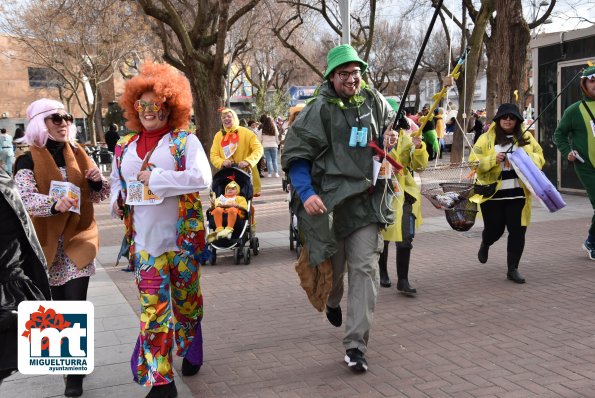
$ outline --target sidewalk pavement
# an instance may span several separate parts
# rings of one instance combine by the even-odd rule
[[[399,295],[394,288],[380,290],[367,356],[371,370],[363,375],[353,375],[343,363],[342,328],[334,328],[310,306],[293,270],[295,254],[289,250],[287,201],[279,179],[263,179],[263,195],[255,201],[261,251],[249,265],[234,265],[231,254],[218,253],[218,265],[202,267],[201,284],[206,306],[203,322],[205,363],[197,376],[179,377],[181,360],[175,357],[176,381],[180,397],[340,397],[357,395],[373,397],[593,397],[595,386],[595,317],[592,310],[595,265],[581,248],[593,211],[586,197],[565,195],[568,206],[554,214],[534,204],[532,223],[528,228],[526,248],[519,269],[528,282],[520,286],[506,280],[506,235],[491,248],[489,262],[483,266],[476,259],[482,228],[481,218],[469,232],[451,231],[442,213],[423,200],[425,222],[415,239],[409,280],[419,290],[415,299]],[[113,266],[121,237],[121,224],[109,218],[106,204],[96,208],[102,242],[96,275],[90,279],[89,298],[95,306],[95,371],[84,380],[85,397],[142,397],[149,391],[131,382],[129,359],[138,331],[138,299],[132,275]],[[64,386],[61,376],[29,376],[16,374],[0,386],[0,397],[62,397]],[[388,264],[395,264],[395,253],[392,247]],[[388,272],[396,283],[394,265]]]

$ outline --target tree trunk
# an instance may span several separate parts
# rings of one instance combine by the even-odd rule
[[[495,63],[491,62],[487,62],[486,71],[486,79],[487,83],[486,94],[486,116],[487,120],[492,120],[498,105],[498,97],[497,92]],[[497,54],[494,44],[496,43],[490,38],[485,41],[487,59],[490,60],[493,54]],[[497,28],[494,25],[492,28],[492,34],[494,36]]]
[[[420,94],[419,83],[415,83],[415,80],[412,86],[413,92],[413,93],[415,96],[415,101],[414,103],[413,112],[417,112],[419,111],[420,103]]]
[[[470,115],[471,108],[483,46],[484,35],[492,9],[492,2],[488,0],[482,0],[482,5],[478,13],[475,21],[475,25],[468,43],[469,51],[463,71],[460,76],[456,81],[459,94],[459,112],[457,118],[457,126],[455,129],[451,150],[451,163],[460,163],[464,158],[464,151],[463,144],[464,140],[463,133],[466,133],[467,125]],[[463,132],[459,127],[463,127]]]
[[[497,15],[496,20],[496,35],[492,38],[496,55],[489,61],[494,63],[496,78],[498,103],[504,103],[508,102],[517,103],[522,113],[524,106],[524,95],[523,78],[526,65],[527,47],[530,40],[530,30],[522,14],[522,0],[496,0]],[[513,93],[518,89],[518,102]]]
[[[102,97],[101,90],[97,87],[95,98],[94,109],[95,107],[94,113],[95,113],[94,117],[95,135],[95,143],[100,142],[104,142],[104,133],[102,119],[102,113],[101,109],[102,103]]]
[[[209,157],[210,150],[215,133],[221,128],[220,118],[218,110],[223,104],[224,97],[223,92],[224,85],[222,75],[215,76],[212,71],[196,60],[186,59],[186,65],[190,66],[190,70],[184,71],[190,82],[191,88],[193,94],[194,104],[195,123],[197,128],[196,133],[206,153]]]
[[[90,113],[88,114],[87,114],[85,119],[86,121],[86,131],[84,131],[84,142],[81,142],[82,146],[88,142],[92,145],[96,145],[95,134],[94,118],[94,114]]]

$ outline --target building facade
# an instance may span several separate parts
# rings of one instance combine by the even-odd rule
[[[69,112],[75,116],[75,123],[80,133],[81,141],[86,140],[86,130],[87,123],[85,115],[73,97],[69,104],[61,98],[60,85],[60,80],[57,74],[50,69],[27,61],[27,56],[18,50],[19,46],[12,37],[5,35],[0,35],[0,87],[0,128],[5,128],[12,136],[17,127],[24,129],[27,123],[26,110],[31,102],[41,98],[49,98],[58,100],[65,103]],[[106,113],[109,103],[115,101],[117,87],[122,84],[115,84],[112,79],[102,87],[102,115]],[[81,88],[81,98],[83,93]]]
[[[543,34],[531,41],[533,69],[535,116],[539,115],[536,130],[538,139],[543,149],[546,162],[543,171],[552,182],[562,191],[571,193],[575,192],[584,193],[584,189],[575,172],[572,164],[561,157],[559,152],[553,143],[553,135],[558,123],[567,107],[581,99],[583,95],[579,83],[581,71],[590,61],[595,63],[595,24],[588,28]]]

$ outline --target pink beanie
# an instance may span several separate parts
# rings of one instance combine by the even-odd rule
[[[50,99],[42,98],[31,103],[27,109],[26,113],[29,121],[25,131],[25,134],[22,140],[29,145],[34,145],[38,147],[45,147],[47,140],[49,136],[47,127],[45,123],[45,118],[61,109],[65,109],[64,105],[58,101]],[[68,128],[68,135],[70,144],[75,145],[77,129],[72,123]]]

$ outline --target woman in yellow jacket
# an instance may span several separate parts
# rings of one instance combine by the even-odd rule
[[[233,164],[237,164],[240,169],[251,169],[253,185],[254,196],[259,196],[261,189],[260,177],[256,167],[263,154],[263,148],[257,136],[254,132],[247,128],[239,126],[239,121],[236,112],[228,108],[224,108],[220,110],[223,129],[219,131],[215,134],[210,152],[210,160],[214,167],[218,169],[229,167]]]
[[[394,194],[391,206],[395,212],[395,222],[382,232],[384,240],[384,249],[379,258],[380,283],[381,287],[390,287],[391,283],[387,270],[387,262],[390,242],[396,242],[397,290],[405,294],[415,294],[416,290],[409,285],[408,276],[411,250],[416,227],[420,226],[422,222],[421,209],[421,197],[419,188],[415,182],[410,169],[416,170],[427,166],[428,162],[428,154],[425,144],[420,137],[411,138],[403,129],[398,133],[393,130],[385,132],[384,141],[384,146],[390,151],[389,155],[399,161],[404,167],[400,174],[393,177],[387,162],[383,162],[380,174],[393,179]]]
[[[444,120],[444,108],[440,107],[435,109],[434,113],[435,113],[434,119],[435,123],[436,136],[439,142],[440,148],[439,154],[439,158],[442,159],[443,152],[445,148],[445,143],[444,139],[446,130],[446,124]]]
[[[499,240],[506,227],[508,231],[507,254],[507,279],[511,280],[516,283],[525,283],[525,279],[518,273],[518,266],[524,249],[526,229],[530,222],[531,202],[531,193],[519,178],[507,159],[506,154],[512,147],[516,150],[524,150],[540,170],[545,162],[542,149],[531,133],[522,130],[523,119],[516,105],[509,103],[505,103],[500,106],[488,131],[480,136],[474,146],[469,158],[469,162],[479,162],[476,175],[477,183],[481,185],[495,184],[495,193],[488,197],[476,195],[470,199],[480,204],[484,225],[482,240],[478,254],[478,260],[482,263],[487,263],[489,247]]]

